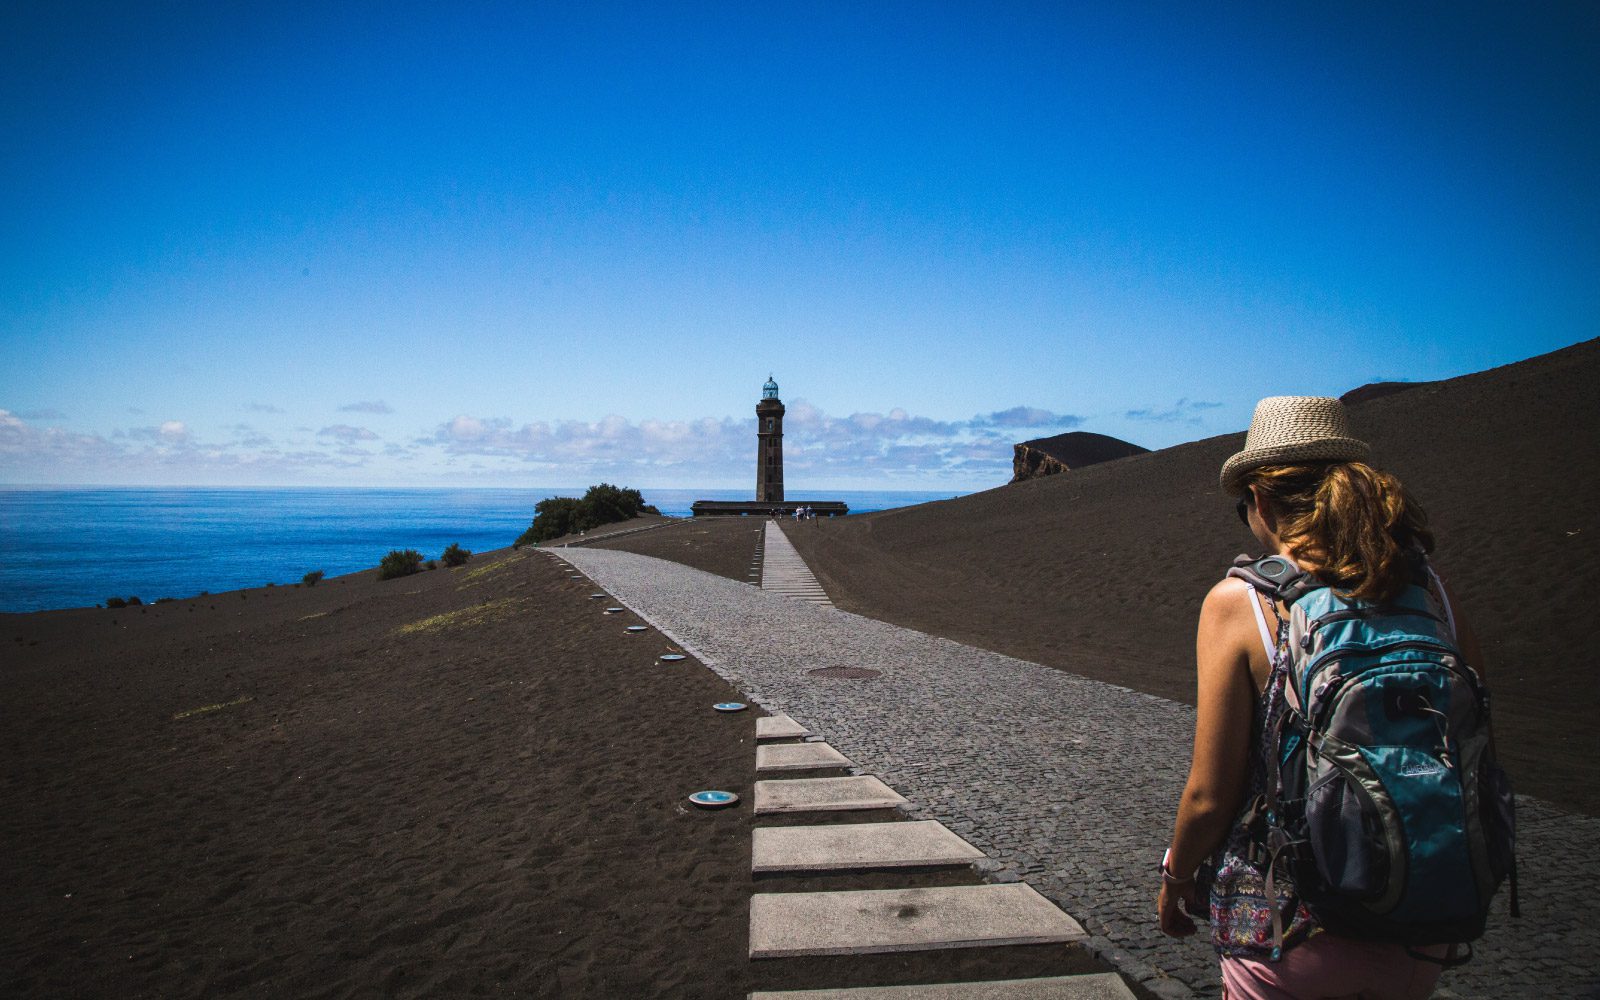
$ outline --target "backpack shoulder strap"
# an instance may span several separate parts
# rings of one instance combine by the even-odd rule
[[[1439,603],[1444,613],[1444,619],[1452,638],[1457,638],[1458,635],[1453,606],[1450,597],[1437,573],[1433,570],[1432,565],[1425,565],[1426,573],[1433,592],[1437,597]]]
[[[1290,560],[1282,556],[1253,557],[1241,554],[1234,561],[1226,576],[1242,579],[1253,587],[1286,604],[1292,604],[1308,593],[1326,586],[1311,574],[1303,570]]]

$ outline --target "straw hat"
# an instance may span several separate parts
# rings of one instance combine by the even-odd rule
[[[1240,479],[1251,470],[1269,465],[1309,462],[1365,461],[1370,455],[1369,445],[1351,435],[1345,408],[1337,398],[1277,396],[1264,398],[1257,404],[1247,435],[1244,449],[1230,457],[1221,468],[1220,483],[1225,493],[1240,493]]]

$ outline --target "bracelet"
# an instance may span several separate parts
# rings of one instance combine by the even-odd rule
[[[1178,877],[1171,872],[1169,865],[1171,851],[1169,847],[1158,864],[1158,869],[1163,883],[1170,885],[1184,885],[1194,882],[1196,877],[1192,874],[1187,877]]]

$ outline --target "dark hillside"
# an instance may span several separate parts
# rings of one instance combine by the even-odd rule
[[[786,527],[836,603],[847,609],[1178,700],[1193,699],[1193,633],[1199,602],[1233,555],[1253,545],[1216,483],[1220,463],[1243,445],[1241,432],[925,506]],[[1600,781],[1591,765],[1600,700],[1592,628],[1600,550],[1596,498],[1600,491],[1600,341],[1591,341],[1525,362],[1383,396],[1350,407],[1356,431],[1373,443],[1378,462],[1399,474],[1429,509],[1439,540],[1436,562],[1484,641],[1502,747],[1519,789],[1592,814],[1600,812]]]
[[[1114,437],[1090,432],[1073,431],[1049,437],[1030,440],[1014,445],[1013,482],[1060,473],[1129,456],[1148,453],[1148,449]]]

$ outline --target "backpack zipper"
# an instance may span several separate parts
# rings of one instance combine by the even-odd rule
[[[1358,655],[1382,655],[1412,649],[1448,654],[1459,662],[1459,654],[1456,649],[1443,643],[1413,639],[1362,649],[1346,649],[1335,652],[1307,665],[1304,675],[1307,681],[1323,672],[1329,666],[1347,658]],[[1318,728],[1322,728],[1328,708],[1342,687],[1362,674],[1336,674],[1332,679],[1318,684],[1308,695],[1302,690],[1302,702],[1309,709],[1315,706],[1315,712],[1307,712],[1308,719]],[[1445,667],[1465,681],[1481,710],[1487,711],[1485,693],[1474,672],[1458,664]]]
[[[1416,609],[1373,607],[1369,608],[1346,608],[1329,613],[1309,621],[1305,632],[1300,641],[1302,651],[1309,652],[1315,633],[1325,625],[1343,621],[1374,617],[1422,617],[1442,624],[1446,622],[1442,617],[1424,609]]]

